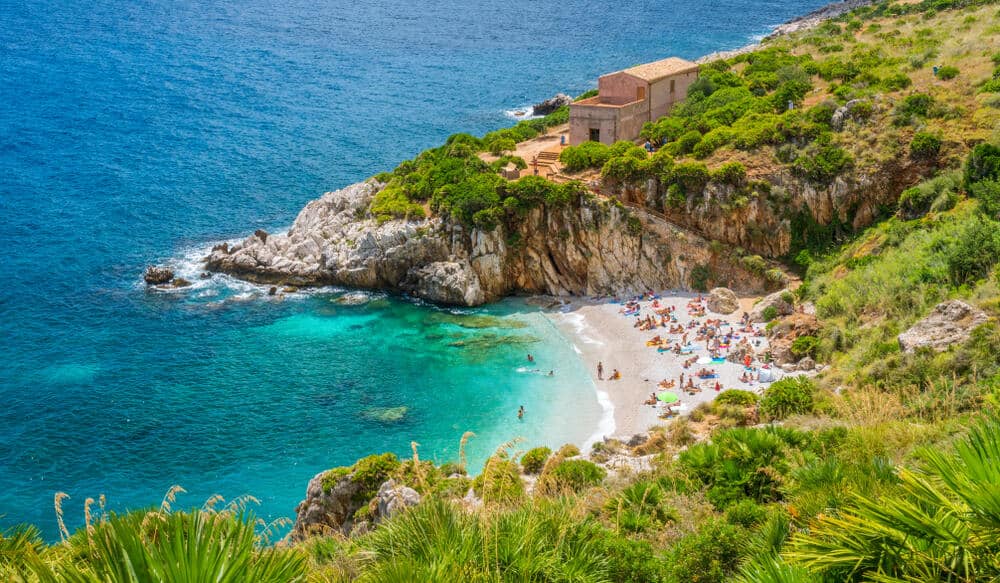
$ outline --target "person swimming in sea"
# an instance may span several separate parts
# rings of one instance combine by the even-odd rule
[[[550,370],[548,374],[549,377],[554,376],[554,370]]]
[[[519,420],[523,420],[523,419],[525,412],[523,405],[522,404],[519,408],[517,415]]]
[[[534,362],[534,357],[529,353],[528,355],[527,353],[527,358],[528,362]]]

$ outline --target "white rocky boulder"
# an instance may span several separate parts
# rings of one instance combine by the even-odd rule
[[[479,277],[468,262],[446,261],[438,261],[411,270],[401,287],[419,297],[438,303],[458,305],[477,305],[485,302],[486,298],[479,283]]]
[[[929,315],[898,336],[899,347],[905,352],[911,352],[921,347],[928,347],[937,351],[942,351],[953,345],[965,342],[970,336],[973,329],[988,320],[988,315],[983,311],[960,300],[952,300],[937,304]]]
[[[390,518],[406,508],[414,506],[420,503],[421,497],[419,493],[412,488],[402,485],[396,484],[395,480],[388,480],[381,485],[376,498],[377,512],[379,520],[384,520]]]
[[[710,311],[721,314],[731,314],[739,309],[739,302],[738,298],[734,292],[727,288],[719,287],[711,290],[708,295],[707,306]]]
[[[770,306],[774,308],[777,316],[782,316],[791,314],[794,310],[793,305],[787,299],[791,292],[787,289],[785,289],[766,296],[755,305],[750,313],[751,322],[761,323],[767,321],[764,314]]]

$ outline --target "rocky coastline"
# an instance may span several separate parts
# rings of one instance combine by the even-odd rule
[[[570,208],[535,208],[513,230],[502,225],[490,230],[466,227],[440,218],[378,222],[367,211],[381,184],[373,179],[328,193],[306,205],[286,234],[255,233],[241,243],[217,245],[206,259],[206,268],[262,284],[304,286],[331,285],[396,291],[441,304],[476,306],[514,294],[542,294],[556,296],[594,296],[642,293],[647,290],[689,289],[690,271],[697,265],[713,263],[715,276],[740,292],[762,292],[768,283],[728,259],[714,256],[707,241],[645,213],[597,197],[584,197]]]

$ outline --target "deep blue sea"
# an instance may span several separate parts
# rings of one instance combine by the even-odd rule
[[[0,0],[0,521],[0,527],[28,520],[56,538],[53,494],[65,490],[68,523],[80,524],[84,499],[104,493],[114,509],[156,504],[173,483],[187,488],[180,505],[199,505],[212,494],[255,495],[263,517],[291,516],[312,474],[377,451],[409,455],[412,440],[426,459],[453,460],[463,431],[475,431],[468,453],[475,464],[508,437],[525,436],[525,445],[587,439],[604,415],[584,365],[542,314],[517,301],[480,311],[447,311],[376,293],[357,306],[338,289],[269,300],[259,289],[218,277],[176,294],[146,293],[140,273],[148,263],[169,262],[196,273],[192,260],[214,242],[288,226],[308,199],[386,169],[461,130],[479,134],[514,122],[504,113],[563,91],[575,95],[595,85],[598,74],[671,55],[689,58],[746,44],[772,26],[824,4],[822,0],[677,0],[666,2],[421,0],[192,2],[184,0]],[[524,370],[526,352],[557,373],[553,378]],[[513,414],[521,403],[529,412],[522,423]]]

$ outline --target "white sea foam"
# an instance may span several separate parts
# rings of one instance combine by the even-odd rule
[[[229,301],[247,301],[255,299],[271,300],[275,297],[268,295],[272,285],[255,283],[239,279],[226,274],[205,271],[204,259],[210,254],[213,247],[221,243],[235,244],[244,241],[243,237],[201,244],[182,249],[173,257],[162,263],[171,269],[177,278],[182,278],[190,282],[189,286],[177,288],[163,287],[157,288],[157,292],[181,294],[198,299],[213,298],[222,295],[227,296],[220,302],[211,302],[214,304]],[[282,292],[281,299],[302,299],[319,294],[332,294],[345,291],[344,288],[333,286],[302,287],[293,292]],[[144,282],[139,278],[136,282],[136,287],[145,288]],[[376,299],[374,295],[367,295],[365,301]],[[288,229],[278,229],[278,233]]]
[[[597,441],[602,441],[605,437],[613,435],[616,429],[616,425],[614,415],[615,408],[607,392],[597,388],[596,390],[597,400],[603,411],[602,416],[595,431],[585,442],[581,451],[588,451]]]
[[[527,105],[508,110],[504,110],[504,115],[509,118],[520,121],[521,120],[527,120],[540,118],[541,116],[532,115],[533,109],[533,105]]]

